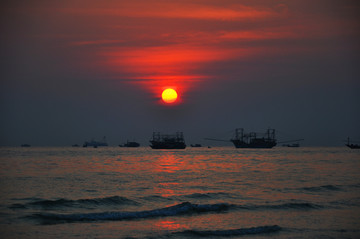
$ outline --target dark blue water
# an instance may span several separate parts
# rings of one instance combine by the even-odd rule
[[[231,147],[215,148],[189,148],[185,150],[153,150],[149,148],[134,149],[111,147],[95,148],[0,148],[0,238],[211,238],[360,238],[360,151],[344,148],[305,148],[237,149]]]

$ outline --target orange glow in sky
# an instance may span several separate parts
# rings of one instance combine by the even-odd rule
[[[26,143],[45,145],[68,145],[71,135],[74,140],[96,138],[106,135],[112,143],[121,143],[128,138],[138,140],[152,130],[167,133],[179,131],[199,137],[190,144],[200,143],[204,137],[224,138],[210,133],[238,127],[260,130],[270,126],[302,138],[309,138],[309,146],[317,141],[321,145],[337,145],[326,136],[337,125],[336,138],[356,138],[360,131],[360,112],[354,104],[360,101],[360,40],[359,1],[319,0],[145,0],[70,0],[44,1],[2,1],[0,9],[2,20],[0,26],[1,77],[0,84],[0,110],[3,129],[0,139],[0,145],[20,145]],[[167,87],[177,91],[177,98],[163,99],[162,94]]]
[[[182,100],[176,100],[177,104],[188,102],[189,97],[192,93],[201,88],[202,83],[215,79],[222,83],[229,80],[228,73],[233,72],[237,75],[238,65],[253,58],[270,59],[279,56],[292,56],[298,54],[308,54],[316,50],[321,53],[321,47],[309,45],[304,46],[298,43],[301,38],[306,42],[313,38],[317,39],[322,38],[326,39],[337,33],[334,29],[341,30],[340,34],[352,34],[339,26],[340,23],[327,16],[318,21],[316,16],[315,21],[307,20],[305,6],[302,2],[296,3],[281,4],[276,1],[269,1],[263,4],[247,4],[232,0],[217,3],[213,1],[151,1],[138,0],[100,3],[93,1],[85,8],[63,5],[58,12],[67,16],[82,16],[89,21],[94,21],[93,28],[88,30],[97,34],[90,34],[85,31],[76,38],[70,45],[78,49],[90,49],[96,51],[95,66],[104,67],[106,72],[114,79],[135,85],[149,94],[151,99],[160,104],[164,102],[161,96],[164,88],[175,88]],[[297,14],[305,19],[299,22]],[[214,66],[220,66],[214,71]]]
[[[169,101],[165,101],[161,96],[164,89],[169,88],[176,90],[177,94],[181,94],[181,102],[178,98],[175,103],[182,103],[186,100],[186,96],[189,91],[193,90],[206,80],[212,77],[205,70],[207,65],[240,56],[244,56],[249,54],[248,50],[227,49],[223,49],[216,47],[210,47],[196,46],[192,44],[184,44],[186,43],[168,46],[146,47],[112,48],[106,49],[101,55],[107,57],[107,65],[111,71],[117,71],[121,74],[127,74],[128,82],[139,86],[152,94],[152,96],[162,102],[170,103]]]

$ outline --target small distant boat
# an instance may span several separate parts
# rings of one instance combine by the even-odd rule
[[[350,139],[348,136],[348,140],[346,146],[347,146],[352,149],[360,149],[360,145],[358,144],[356,144],[350,143]]]
[[[283,144],[284,147],[298,147],[301,145],[298,143],[295,143],[291,144]]]
[[[79,145],[77,144],[73,144],[72,147],[79,147]]]
[[[97,141],[93,139],[90,141],[85,141],[83,145],[83,147],[88,147],[88,146],[96,148],[99,146],[108,146],[107,142],[106,141],[106,137],[104,136],[102,141]]]
[[[153,136],[151,140],[150,141],[151,145],[149,146],[153,149],[184,149],[187,147],[186,146],[182,132],[178,132],[175,134],[171,135],[165,134],[161,134],[158,132],[153,132]]]
[[[31,145],[29,144],[22,144],[21,147],[31,147]]]
[[[290,140],[279,142],[280,143],[287,143],[289,144],[284,144],[281,146],[286,147],[300,147],[299,141],[303,141],[305,139],[297,139],[295,140]],[[293,142],[295,143],[290,144],[288,143]]]
[[[127,141],[127,143],[122,144],[124,145],[119,145],[119,147],[138,147],[141,145],[137,142],[133,141]]]
[[[202,145],[200,144],[192,144],[189,146],[194,147],[202,147]]]

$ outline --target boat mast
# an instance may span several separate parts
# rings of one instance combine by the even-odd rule
[[[244,133],[244,129],[242,128],[236,128],[235,133],[235,139],[238,140],[243,141]]]
[[[267,139],[270,140],[275,140],[275,129],[270,129],[270,127],[267,131]]]

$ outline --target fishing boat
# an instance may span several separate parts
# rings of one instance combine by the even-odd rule
[[[151,145],[149,146],[153,149],[184,149],[187,147],[186,146],[182,132],[175,132],[177,133],[171,135],[169,134],[162,134],[159,132],[153,132],[153,136],[151,140],[150,141]]]
[[[283,144],[284,147],[300,147],[300,144],[298,143],[295,143],[291,144]]]
[[[89,141],[85,141],[83,145],[83,147],[88,147],[88,146],[96,148],[100,146],[108,146],[107,142],[106,141],[106,137],[104,136],[102,140],[103,141],[97,141],[93,139]]]
[[[268,129],[265,134],[261,134],[253,132],[248,133],[244,133],[244,129],[242,128],[238,128],[236,129],[235,130],[235,136],[234,138],[230,140],[234,145],[237,148],[271,148],[275,146],[276,146],[275,129]]]
[[[137,142],[133,141],[127,141],[127,143],[122,144],[124,145],[119,145],[119,147],[138,147],[141,145]]]
[[[294,140],[290,140],[279,142],[277,143],[287,143],[282,145],[284,147],[300,147],[300,143],[298,142],[305,140],[303,139],[298,139]],[[290,144],[289,144],[290,142],[295,142]]]
[[[209,138],[205,138],[205,140],[211,140],[228,142],[232,142],[236,148],[271,148],[277,145],[277,141],[275,137],[275,129],[269,129],[263,134],[252,132],[248,133],[244,133],[244,129],[242,128],[238,128],[236,129],[235,130],[235,135],[232,139],[228,140],[215,139]]]
[[[360,149],[360,145],[358,144],[350,143],[350,139],[348,136],[347,144],[344,144],[347,146],[352,149]]]
[[[200,144],[192,144],[189,146],[194,147],[202,147],[202,145]]]

